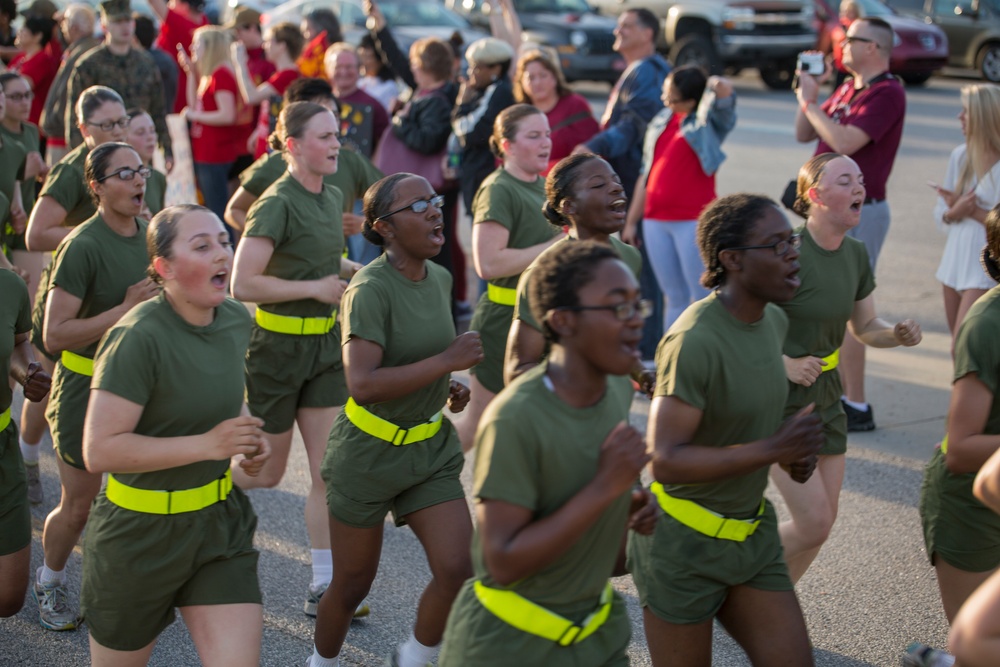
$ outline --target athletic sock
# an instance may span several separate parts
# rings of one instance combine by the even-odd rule
[[[842,401],[847,405],[853,408],[858,411],[863,412],[868,412],[871,406],[866,402],[858,402],[852,401],[846,398],[846,396],[842,396]]]
[[[411,632],[410,638],[404,644],[400,645],[398,653],[399,663],[399,667],[424,667],[435,660],[440,650],[440,644],[430,647],[424,645],[419,642]]]
[[[307,667],[339,667],[340,664],[339,659],[339,655],[331,658],[325,658],[320,655],[314,645],[314,651],[308,663]]]
[[[332,580],[333,566],[331,549],[311,549],[312,569],[312,588],[326,587]]]
[[[65,569],[58,571],[53,570],[43,563],[43,564],[37,571],[37,582],[43,586],[51,584],[63,584],[65,580]]]
[[[38,465],[40,454],[40,443],[32,444],[25,442],[23,438],[19,438],[19,443],[21,454],[26,465]]]

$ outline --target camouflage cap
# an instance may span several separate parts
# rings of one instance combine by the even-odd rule
[[[130,0],[105,0],[99,4],[103,19],[112,20],[130,19],[132,15]]]

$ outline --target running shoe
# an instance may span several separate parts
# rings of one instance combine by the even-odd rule
[[[27,497],[30,503],[37,506],[43,502],[43,490],[40,478],[40,468],[38,463],[27,463],[26,461],[25,465],[27,484]]]
[[[310,586],[307,595],[303,610],[305,614],[310,617],[315,618],[317,614],[317,609],[320,599],[327,589],[327,585],[324,585],[316,587]],[[362,618],[370,615],[370,608],[365,598],[354,613],[354,618]]]
[[[393,651],[383,664],[383,667],[400,667],[399,658],[399,648]],[[433,663],[430,662],[426,663],[426,667],[433,667]]]
[[[955,663],[955,658],[947,652],[933,648],[924,644],[914,642],[908,647],[906,652],[902,657],[901,661],[902,667],[952,667]]]
[[[851,406],[842,400],[842,405],[847,417],[847,430],[850,432],[861,432],[874,431],[876,427],[873,416],[873,409],[869,403],[868,410],[862,411]]]
[[[76,629],[81,620],[78,615],[68,604],[68,593],[64,584],[59,583],[44,585],[38,583],[36,578],[32,591],[33,597],[39,608],[39,620],[42,627],[55,631],[66,631]]]

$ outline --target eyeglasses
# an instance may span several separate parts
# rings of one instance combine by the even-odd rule
[[[128,127],[131,120],[131,116],[126,116],[116,120],[109,120],[98,123],[87,121],[85,121],[85,124],[100,128],[103,132],[109,132],[113,130],[116,125],[120,128],[124,129]]]
[[[115,176],[122,181],[132,181],[137,174],[146,180],[150,177],[152,169],[147,166],[143,166],[137,169],[125,167],[110,173],[99,179],[97,179],[97,182],[103,182]]]
[[[847,36],[841,41],[841,45],[848,44],[855,42],[875,44],[878,49],[879,45],[875,40],[858,36]]]
[[[440,210],[443,206],[445,198],[441,195],[435,195],[427,200],[419,200],[376,218],[377,219],[385,219],[397,213],[407,210],[411,210],[416,214],[424,213],[431,205]]]
[[[780,257],[784,256],[792,249],[798,250],[801,246],[802,240],[802,234],[792,234],[789,238],[780,240],[772,244],[732,247],[723,250],[739,250],[762,249],[772,249],[775,255]]]
[[[33,99],[33,91],[27,91],[22,93],[11,93],[6,95],[6,99],[12,101],[19,102]]]
[[[583,311],[590,311],[605,310],[613,312],[617,320],[625,322],[630,320],[638,315],[643,320],[649,317],[653,311],[653,303],[649,300],[643,299],[635,302],[625,302],[613,305],[595,306],[577,306],[562,308],[565,310],[574,312]]]

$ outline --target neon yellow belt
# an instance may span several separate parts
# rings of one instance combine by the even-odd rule
[[[943,439],[940,447],[942,454],[947,454],[948,448],[948,438],[947,433]],[[2,420],[0,420],[0,423],[2,423]]]
[[[516,302],[517,293],[516,289],[501,287],[488,282],[487,289],[487,295],[489,300],[500,305],[514,306]]]
[[[11,410],[9,406],[7,409],[0,414],[0,433],[7,428],[11,421]]]
[[[120,482],[113,475],[109,475],[105,491],[108,500],[122,508],[143,513],[165,515],[171,515],[201,510],[227,498],[233,487],[231,472],[228,468],[223,476],[200,487],[175,491],[148,490],[131,487]]]
[[[756,531],[765,508],[765,502],[762,498],[758,513],[755,518],[745,520],[726,518],[711,511],[692,501],[671,496],[667,494],[659,482],[651,484],[651,489],[656,496],[662,509],[679,522],[696,531],[713,538],[742,542]]]
[[[821,359],[827,364],[822,368],[822,372],[827,372],[837,368],[839,364],[839,357],[840,349],[838,348],[829,355]]]
[[[75,373],[86,376],[92,377],[94,372],[94,360],[65,350],[61,354],[61,362],[65,368]]]
[[[427,422],[405,429],[372,413],[356,403],[353,398],[349,398],[344,409],[347,418],[359,429],[368,434],[397,446],[407,445],[429,439],[440,430],[443,422],[442,415],[440,411]]]
[[[608,619],[612,606],[613,590],[609,580],[601,596],[599,606],[579,626],[562,616],[534,603],[515,592],[487,587],[477,580],[474,584],[474,591],[480,603],[495,616],[518,630],[555,642],[564,647],[579,643],[597,631]]]
[[[328,317],[309,317],[305,318],[299,317],[279,315],[257,308],[255,318],[258,325],[266,330],[278,333],[294,335],[320,335],[328,333],[336,325],[336,310]]]

